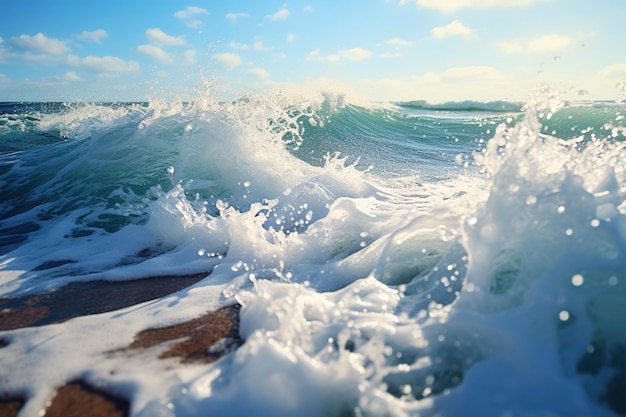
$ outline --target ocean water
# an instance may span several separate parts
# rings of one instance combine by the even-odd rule
[[[179,292],[117,311],[80,317],[58,324],[0,332],[7,345],[0,350],[0,392],[27,396],[23,415],[38,416],[56,387],[78,378],[131,399],[132,416],[612,416],[626,413],[626,111],[626,105],[614,102],[563,102],[557,94],[541,93],[522,103],[363,103],[333,91],[305,91],[244,97],[234,102],[219,102],[206,90],[193,101],[122,104],[2,103],[0,109],[0,297],[19,297],[51,291],[70,282],[106,279],[115,282],[137,278],[207,273],[206,278]],[[241,304],[240,331],[244,344],[213,364],[157,367],[120,355],[106,354],[131,343],[135,334],[143,329],[178,323],[233,302]]]

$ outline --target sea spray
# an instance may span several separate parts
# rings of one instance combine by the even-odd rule
[[[458,407],[475,407],[489,414],[504,410],[525,415],[549,409],[563,415],[598,415],[608,412],[584,401],[571,401],[586,395],[617,408],[620,401],[607,382],[608,373],[617,378],[624,372],[617,357],[623,342],[623,328],[613,319],[626,313],[611,300],[626,295],[621,271],[624,267],[624,217],[618,208],[624,201],[624,167],[616,156],[623,152],[623,143],[595,139],[588,141],[567,141],[542,133],[538,111],[532,107],[526,111],[525,119],[511,130],[502,125],[487,146],[487,152],[478,160],[494,179],[487,202],[466,222],[464,242],[470,261],[464,287],[449,318],[449,323],[466,314],[476,314],[490,324],[486,340],[492,339],[492,353],[467,373],[473,384],[487,384],[498,374],[499,386],[489,385],[489,394],[499,399],[493,402],[488,396],[477,397],[469,382],[454,395],[460,398]],[[587,364],[591,354],[596,362],[592,370]],[[519,389],[525,393],[523,403],[518,400]],[[463,408],[450,408],[450,416]],[[596,344],[602,345],[602,352],[596,352]]]
[[[73,106],[42,113],[12,133],[21,138],[35,130],[57,137],[4,154],[2,230],[8,230],[0,282],[3,295],[36,294],[78,280],[119,280],[167,274],[207,273],[206,277],[193,286],[160,299],[116,311],[73,319],[64,323],[2,333],[1,391],[28,396],[25,415],[38,415],[58,385],[79,377],[94,385],[132,399],[133,416],[191,416],[206,413],[244,415],[538,415],[611,415],[622,406],[619,388],[624,373],[622,316],[624,289],[624,222],[623,109],[567,106],[551,95],[521,113],[488,111],[427,110],[355,105],[348,98],[331,94],[251,96],[223,104],[204,92],[196,102]],[[240,331],[244,344],[214,364],[186,366],[118,353],[142,330],[179,323],[229,303],[241,303]]]

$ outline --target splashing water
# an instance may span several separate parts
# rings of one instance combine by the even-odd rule
[[[621,389],[625,377],[623,307],[626,285],[624,249],[626,179],[622,108],[570,107],[548,93],[528,102],[524,112],[473,114],[462,109],[434,117],[428,110],[355,106],[346,97],[329,94],[252,96],[221,104],[204,92],[196,102],[109,106],[89,105],[38,112],[26,131],[59,135],[56,140],[3,154],[1,228],[12,231],[3,245],[1,288],[4,295],[34,294],[73,281],[100,278],[119,280],[154,275],[212,272],[189,289],[125,310],[78,318],[61,324],[10,332],[11,343],[2,349],[1,367],[13,378],[0,377],[0,390],[30,393],[24,413],[36,415],[54,386],[80,375],[132,398],[133,416],[249,415],[357,416],[464,415],[611,415],[624,410]],[[139,330],[182,321],[233,301],[241,304],[240,331],[244,344],[214,364],[184,368],[149,369],[128,358],[101,356],[132,341]],[[29,354],[28,374],[17,369],[26,365],[11,359]],[[80,355],[66,353],[65,346],[80,346]],[[103,330],[117,337],[105,340],[97,337]]]

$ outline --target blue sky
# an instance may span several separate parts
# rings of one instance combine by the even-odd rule
[[[626,1],[620,0],[311,0],[282,2],[251,0],[216,1],[162,0],[24,0],[5,2],[0,13],[0,101],[119,101],[194,97],[203,77],[214,82],[216,95],[227,100],[251,92],[266,92],[305,85],[351,90],[370,100],[524,100],[542,83],[582,99],[620,99],[626,92],[626,34],[623,29]]]

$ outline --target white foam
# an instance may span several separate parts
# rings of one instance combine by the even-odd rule
[[[301,97],[285,112],[285,96],[254,97],[235,103],[219,104],[205,95],[193,105],[152,105],[135,127],[134,139],[155,137],[155,148],[176,149],[176,160],[163,162],[163,175],[171,181],[170,189],[153,188],[149,197],[135,208],[136,196],[122,190],[115,193],[129,209],[145,213],[142,222],[77,240],[65,239],[85,212],[72,211],[34,234],[34,238],[3,259],[2,292],[39,290],[75,279],[124,279],[148,275],[213,271],[191,289],[115,312],[77,318],[65,323],[10,332],[11,343],[2,349],[0,367],[17,378],[0,380],[0,389],[34,394],[23,415],[37,415],[56,385],[78,377],[133,398],[132,411],[134,416],[254,415],[397,415],[613,415],[601,398],[616,366],[606,357],[599,372],[585,374],[578,368],[582,356],[601,341],[612,348],[626,343],[620,319],[626,312],[621,301],[626,294],[624,198],[626,179],[622,144],[603,141],[568,142],[541,133],[541,120],[531,108],[516,127],[500,126],[476,161],[484,176],[460,175],[445,181],[423,184],[401,179],[387,182],[345,164],[345,159],[329,157],[325,166],[314,167],[294,157],[287,150],[301,141],[298,114],[308,121],[325,102]],[[103,354],[129,344],[138,330],[175,323],[235,301],[241,304],[240,333],[246,343],[214,364],[178,367],[143,362],[143,357]],[[58,281],[42,281],[46,273],[32,271],[39,263],[69,257],[77,262],[57,267]],[[126,262],[128,256],[149,247],[155,254],[147,260]],[[559,104],[548,99],[550,111],[558,111]],[[179,136],[165,138],[173,125]],[[12,360],[28,355],[28,365]]]

